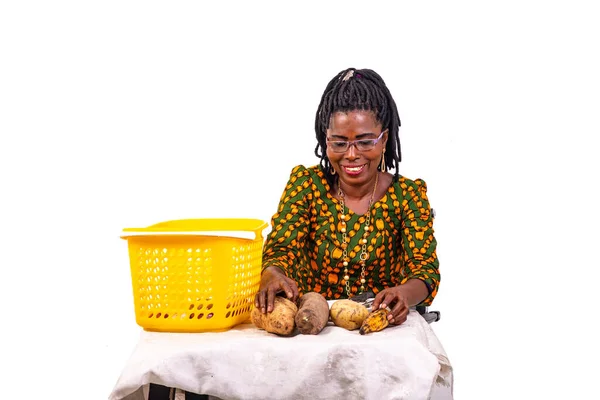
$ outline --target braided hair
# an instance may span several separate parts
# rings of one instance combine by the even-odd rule
[[[315,155],[320,158],[320,165],[329,184],[333,187],[334,177],[331,173],[331,164],[326,155],[326,132],[329,126],[332,115],[337,112],[347,112],[357,110],[372,111],[375,115],[376,120],[381,124],[383,130],[388,129],[388,138],[384,155],[386,170],[394,168],[395,172],[394,176],[398,178],[398,166],[401,160],[401,151],[399,135],[400,120],[395,102],[383,79],[374,70],[349,68],[338,73],[328,84],[322,96],[315,118],[315,130],[318,143],[315,149]]]

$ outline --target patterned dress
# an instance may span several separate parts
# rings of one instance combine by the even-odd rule
[[[272,266],[277,266],[289,277],[297,282],[300,293],[314,291],[324,294],[327,299],[347,298],[344,281],[344,274],[341,226],[339,218],[341,207],[338,199],[331,195],[329,187],[320,166],[306,167],[299,165],[293,169],[278,208],[271,221],[272,229],[266,240],[263,251],[263,269]],[[371,206],[371,231],[367,239],[367,250],[369,254],[365,267],[366,289],[376,293],[386,288],[402,284],[411,279],[421,279],[427,286],[430,294],[420,305],[430,305],[437,292],[440,280],[433,227],[433,218],[427,197],[425,181],[418,179],[413,181],[401,176],[392,182],[385,195]],[[350,260],[348,268],[352,295],[360,293],[360,263],[361,245],[358,241],[363,238],[365,217],[346,209],[347,219],[346,226],[349,242],[347,253]]]

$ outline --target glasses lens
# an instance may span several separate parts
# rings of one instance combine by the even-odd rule
[[[329,147],[335,152],[344,152],[347,150],[348,146],[348,142],[344,141],[332,141],[330,142],[329,143]]]
[[[360,140],[356,142],[357,148],[361,151],[367,151],[372,150],[375,146],[375,140],[374,140],[368,139],[370,140]]]

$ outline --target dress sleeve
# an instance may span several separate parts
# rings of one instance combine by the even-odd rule
[[[405,180],[400,182],[403,194],[403,198],[401,206],[402,212],[402,221],[401,244],[404,251],[404,263],[402,284],[411,279],[421,279],[429,289],[429,295],[420,305],[429,306],[437,293],[440,281],[439,262],[436,253],[437,242],[434,236],[433,217],[427,195],[427,186],[423,180],[418,179],[414,181]]]
[[[266,239],[263,249],[262,269],[272,266],[277,266],[290,278],[297,280],[297,265],[305,260],[303,254],[306,239],[308,235],[309,221],[309,205],[312,198],[310,173],[303,165],[294,168],[280,200],[277,212],[273,216],[271,222],[272,229]]]

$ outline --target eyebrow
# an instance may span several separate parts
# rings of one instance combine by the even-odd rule
[[[367,132],[368,133],[363,133],[356,136],[356,140],[371,138],[373,138],[369,136],[374,136],[375,138],[379,135],[378,134]],[[329,137],[331,138],[335,138],[345,140],[349,139],[345,136],[333,134]]]

